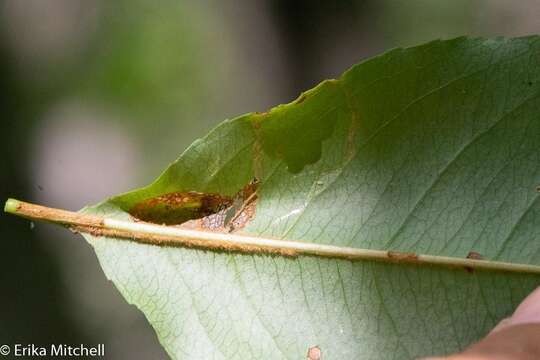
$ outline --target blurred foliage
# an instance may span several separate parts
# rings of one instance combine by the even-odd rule
[[[418,0],[414,1],[398,0],[382,0],[380,4],[379,14],[377,16],[377,29],[384,35],[388,47],[409,46],[439,38],[450,38],[468,34],[473,35],[474,31],[481,33],[481,29],[475,29],[473,25],[475,17],[473,2],[464,0],[447,1],[443,0]]]

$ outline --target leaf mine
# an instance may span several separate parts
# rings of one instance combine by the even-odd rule
[[[128,211],[135,219],[147,222],[159,224],[174,225],[180,224],[190,220],[208,216],[219,212],[231,205],[232,198],[213,193],[205,193],[190,191],[188,192],[175,192],[166,194],[139,202]]]
[[[215,193],[206,193],[191,191],[170,193],[144,200],[136,204],[128,211],[131,216],[137,220],[156,224],[169,225],[178,225],[183,228],[197,230],[202,230],[224,232],[231,232],[243,228],[254,217],[257,201],[257,194],[258,180],[254,179],[232,197]]]

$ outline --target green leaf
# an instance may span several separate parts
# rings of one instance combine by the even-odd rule
[[[485,260],[540,265],[540,155],[540,39],[536,37],[491,40],[462,38],[428,43],[414,48],[393,50],[355,66],[338,79],[326,81],[289,104],[279,106],[265,113],[251,113],[222,123],[204,138],[195,142],[152,184],[82,211],[86,213],[133,221],[127,212],[143,204],[146,212],[171,221],[166,205],[156,208],[155,198],[172,193],[187,194],[194,191],[231,199],[256,177],[259,181],[255,217],[239,232],[263,237],[359,248],[408,252],[462,258],[472,251],[481,254]],[[288,256],[159,246],[84,235],[94,247],[104,271],[129,302],[142,309],[170,356],[176,359],[303,359],[311,347],[319,346],[324,359],[402,359],[453,352],[479,338],[514,308],[540,281],[538,273],[476,270],[399,262],[356,261],[318,256]],[[181,211],[182,221],[206,214]]]

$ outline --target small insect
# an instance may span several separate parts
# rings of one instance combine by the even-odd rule
[[[228,229],[229,233],[245,225],[254,215],[254,208],[257,197],[257,189],[259,182],[258,178],[253,178],[248,185],[247,185],[240,191],[234,197],[232,206],[227,211],[227,215],[225,219],[225,225]]]

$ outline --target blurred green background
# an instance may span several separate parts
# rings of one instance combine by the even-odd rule
[[[220,121],[249,111],[263,111],[274,105],[290,101],[325,78],[336,77],[354,63],[393,47],[413,45],[434,39],[463,35],[510,36],[540,33],[540,2],[533,0],[453,0],[342,0],[332,1],[242,0],[162,1],[8,0],[0,3],[0,76],[2,96],[1,148],[3,157],[0,179],[2,201],[9,197],[75,210],[117,193],[149,183],[195,139],[202,136]],[[63,229],[0,215],[1,242],[0,344],[105,343],[108,359],[166,359],[155,334],[138,310],[124,302],[113,285],[104,278],[92,249],[80,238]]]

